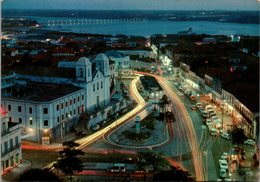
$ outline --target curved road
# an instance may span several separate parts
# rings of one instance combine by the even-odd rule
[[[198,181],[205,181],[204,170],[203,163],[200,150],[199,149],[199,144],[197,140],[197,136],[191,119],[185,107],[179,98],[169,85],[170,85],[163,77],[156,75],[144,72],[134,72],[134,73],[151,76],[156,78],[156,79],[165,92],[170,98],[173,104],[172,106],[175,116],[183,125],[186,129],[186,135],[188,139],[188,142],[190,146],[192,157],[194,168],[197,182]]]

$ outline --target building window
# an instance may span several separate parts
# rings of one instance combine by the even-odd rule
[[[68,113],[66,113],[66,118],[68,118]]]
[[[82,95],[82,100],[84,100],[84,95]]]
[[[9,117],[9,122],[12,122],[12,117]]]
[[[22,123],[22,118],[18,118],[18,122],[21,123]]]
[[[103,82],[101,80],[101,90],[103,87]]]
[[[10,148],[11,150],[14,146],[13,143],[13,139],[11,139],[9,140]]]
[[[76,115],[76,109],[74,109],[74,115]]]
[[[59,103],[56,107],[56,110],[59,111]]]
[[[48,126],[48,120],[44,120],[44,126]]]
[[[62,115],[62,120],[64,120],[64,115]]]
[[[18,136],[16,136],[15,139],[15,146],[18,146],[19,145]]]
[[[57,122],[59,123],[60,122],[60,118],[58,116],[57,118]]]
[[[90,68],[88,68],[88,77],[90,77]]]
[[[76,103],[76,99],[74,97],[74,105]]]
[[[70,100],[70,105],[72,105],[72,100]]]
[[[22,112],[22,110],[21,106],[18,106],[18,112]]]
[[[32,114],[32,107],[29,107],[29,114]]]
[[[68,102],[66,100],[65,107],[69,106],[68,105]]]
[[[11,111],[11,105],[8,105],[8,111]]]
[[[48,108],[44,108],[43,111],[44,114],[48,114]]]
[[[61,109],[63,109],[63,103],[61,103]]]
[[[77,97],[78,103],[80,101],[80,97],[79,96]]]
[[[70,111],[70,116],[72,116],[72,111]]]
[[[5,154],[8,150],[8,144],[6,140],[4,144],[4,148]]]
[[[99,90],[99,83],[97,83],[97,90]]]
[[[30,123],[31,126],[33,123],[33,121],[31,117],[29,121]]]
[[[93,93],[95,90],[95,84],[93,84]]]

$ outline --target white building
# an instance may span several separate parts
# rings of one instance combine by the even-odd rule
[[[154,51],[142,50],[117,50],[117,51],[126,55],[132,56],[131,55],[135,56],[139,56],[139,58],[156,58],[156,53],[152,52]]]
[[[69,130],[72,125],[75,124],[74,118],[78,117],[80,113],[84,112],[85,110],[86,101],[85,90],[81,88],[70,85],[53,84],[45,83],[30,82],[25,85],[21,85],[14,87],[16,93],[9,97],[2,97],[2,106],[7,110],[9,114],[8,121],[11,123],[22,123],[22,131],[25,136],[22,136],[29,140],[34,141],[40,142],[44,140],[51,141],[63,136],[62,135],[65,131],[61,130]]]
[[[22,158],[21,147],[21,127],[19,123],[12,123],[8,122],[8,118],[6,114],[2,110],[1,113],[1,125],[2,123],[1,130],[1,171],[1,175],[5,174],[9,171],[16,167],[20,164]]]
[[[2,95],[2,104],[9,113],[9,122],[15,122],[22,123],[24,133],[27,137],[27,139],[44,143],[55,140],[60,137],[74,125],[80,113],[87,111],[92,111],[99,108],[104,108],[109,105],[111,96],[111,91],[114,84],[113,82],[114,66],[110,66],[109,59],[105,54],[99,54],[91,61],[85,57],[80,58],[77,62],[63,62],[59,65],[59,69],[73,69],[75,74],[73,78],[47,77],[34,76],[20,75],[20,79],[17,85],[11,89],[17,88],[15,89],[12,95]],[[22,82],[21,79],[27,80]],[[110,65],[114,65],[112,61]],[[1,80],[5,80],[4,76]]]
[[[127,56],[119,52],[114,50],[109,50],[111,51],[107,51],[106,54],[111,60],[115,62],[115,73],[128,73],[130,66],[130,61],[131,61],[129,57],[130,56]]]

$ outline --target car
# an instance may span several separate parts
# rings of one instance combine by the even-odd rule
[[[196,105],[197,108],[201,108],[202,106],[202,104],[198,102]]]
[[[196,101],[196,96],[192,95],[191,94],[190,98],[192,101]]]
[[[224,160],[220,159],[219,161],[220,169],[228,169],[228,164],[226,160]]]
[[[231,139],[229,134],[228,133],[224,133],[224,131],[221,135],[222,138],[229,140]]]
[[[216,136],[218,133],[217,129],[215,128],[210,128],[210,135],[212,136]]]
[[[85,131],[80,131],[76,133],[76,137],[78,138],[81,138],[87,135],[87,132]]]
[[[229,156],[227,152],[223,152],[220,158],[222,160],[226,160],[230,157]]]
[[[214,120],[219,119],[217,116],[212,116],[211,119]]]
[[[212,121],[210,119],[206,119],[206,124],[208,125],[212,124]]]
[[[96,130],[100,129],[100,125],[98,124],[96,125],[91,128],[93,131],[98,131]]]
[[[180,92],[176,93],[180,96],[184,96],[184,94]]]
[[[195,105],[191,105],[191,109],[194,110],[196,110],[196,106]]]
[[[203,110],[201,114],[203,118],[208,118],[208,112],[204,110],[204,112]]]
[[[113,173],[126,172],[125,164],[119,163],[115,163],[113,167],[110,169],[108,170]]]
[[[255,141],[251,139],[247,139],[244,143],[244,144],[253,146],[257,143]]]
[[[217,115],[216,114],[211,112],[210,115],[210,117],[217,117]]]
[[[223,178],[227,177],[227,174],[226,169],[222,168],[220,170],[220,177]]]
[[[214,108],[210,105],[209,105],[205,106],[206,111],[207,110],[211,110],[210,109],[212,110]]]

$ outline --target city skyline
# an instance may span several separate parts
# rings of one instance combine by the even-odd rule
[[[173,1],[169,0],[160,0],[162,1],[154,0],[131,0],[127,0],[123,3],[119,0],[109,0],[111,1],[99,0],[90,1],[78,0],[71,1],[67,0],[56,0],[54,4],[52,0],[26,0],[22,1],[16,0],[7,0],[3,1],[2,8],[5,9],[66,9],[97,10],[259,10],[259,1],[253,0],[214,0],[209,2],[208,0],[198,0],[194,1],[186,0],[177,0]]]

